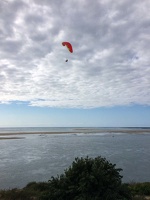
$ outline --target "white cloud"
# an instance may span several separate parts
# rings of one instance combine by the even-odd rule
[[[150,2],[145,0],[143,1],[138,0],[134,1],[124,0],[117,2],[110,0],[95,0],[94,2],[81,0],[76,1],[64,0],[60,1],[50,0],[23,0],[0,1],[0,103],[10,103],[13,101],[27,101],[32,106],[66,107],[81,108],[91,108],[105,106],[125,105],[134,104],[150,105],[150,58],[149,54],[150,32]],[[62,41],[70,41],[75,49],[73,54],[69,53],[66,47],[61,46]],[[70,61],[65,62],[66,58]]]

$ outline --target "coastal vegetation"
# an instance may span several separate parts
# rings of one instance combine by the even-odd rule
[[[24,188],[20,189],[15,188],[8,190],[0,190],[0,200],[61,200],[100,200],[98,199],[105,200],[128,200],[132,199],[137,200],[147,199],[150,194],[150,183],[132,183],[128,184],[122,183],[122,177],[119,173],[123,170],[115,167],[117,166],[111,163],[104,158],[100,157],[92,158],[87,157],[85,158],[75,158],[71,166],[65,170],[63,174],[56,176],[58,177],[53,177],[47,182],[31,182],[27,184]]]

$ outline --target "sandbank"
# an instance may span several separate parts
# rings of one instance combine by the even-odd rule
[[[1,140],[14,139],[24,139],[26,137],[0,137],[0,141]]]
[[[149,134],[150,132],[150,128],[136,129],[118,129],[120,128],[116,129],[97,129],[93,128],[95,129],[89,128],[91,129],[87,128],[78,128],[74,129],[74,131],[66,131],[62,132],[64,131],[58,132],[39,132],[41,131],[37,132],[10,132],[12,133],[8,132],[0,132],[0,136],[12,136],[17,135],[34,134],[38,134],[42,135],[49,134],[81,134],[79,133],[84,134],[82,133],[86,134],[91,133],[89,134],[96,133],[119,133],[136,134],[145,134],[145,133]],[[22,137],[8,137],[10,138],[4,137],[0,137],[0,139],[4,138],[9,139],[22,139]]]

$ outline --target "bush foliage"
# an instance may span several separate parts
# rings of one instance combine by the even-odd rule
[[[131,183],[129,186],[130,190],[131,190],[133,195],[136,195],[134,194],[139,195],[145,195],[150,196],[150,182],[146,182],[142,183]]]
[[[84,199],[91,200],[107,199],[108,200],[131,199],[130,193],[125,185],[122,185],[121,180],[122,176],[120,174],[121,169],[115,169],[116,165],[109,162],[106,159],[99,156],[95,158],[75,158],[75,160],[69,168],[65,170],[64,174],[56,177],[57,178],[52,177],[49,181],[49,194],[47,199],[56,200],[80,200]]]

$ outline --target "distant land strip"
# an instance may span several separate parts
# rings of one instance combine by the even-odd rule
[[[82,129],[77,129],[74,131],[68,131],[60,132],[62,131],[58,132],[45,132],[47,131],[41,132],[43,131],[35,132],[7,132],[3,133],[5,132],[0,132],[0,136],[9,136],[16,135],[33,134],[42,134],[40,135],[45,134],[78,134],[82,133],[80,134],[86,133],[84,134],[92,133],[90,134],[95,133],[120,133],[137,134],[150,133],[150,129],[125,129],[127,130],[123,129],[101,129],[103,130],[95,129],[84,129],[80,128]],[[12,137],[12,139],[21,139],[20,137],[16,138]]]
[[[0,137],[0,141],[1,140],[14,139],[24,139],[26,137]]]

